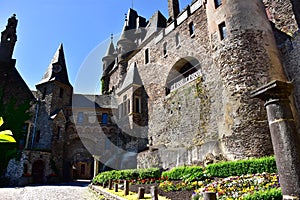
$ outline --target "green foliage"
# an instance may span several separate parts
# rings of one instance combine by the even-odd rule
[[[26,130],[24,133],[23,127],[26,120],[30,119],[30,115],[28,111],[30,107],[30,102],[29,100],[24,102],[20,104],[17,104],[17,100],[16,99],[12,97],[5,105],[3,102],[3,94],[0,87],[0,116],[2,116],[5,120],[5,124],[0,128],[6,130],[11,130],[17,143],[26,136]]]
[[[16,143],[15,139],[11,136],[13,135],[11,131],[10,130],[6,130],[4,131],[0,131],[0,144],[1,142]],[[3,118],[1,116],[0,118],[0,126],[2,126],[4,122]]]
[[[30,119],[30,115],[28,111],[30,107],[30,102],[29,100],[22,103],[18,103],[16,99],[12,96],[4,105],[4,97],[1,86],[0,88],[0,116],[4,118],[5,122],[1,127],[1,130],[9,130],[14,134],[14,138],[16,142],[17,143],[8,143],[10,144],[2,143],[0,145],[0,151],[2,152],[3,156],[0,157],[0,175],[6,167],[10,159],[15,158],[18,156],[17,152],[17,146],[20,142],[20,140],[25,140],[27,130],[23,130],[24,124],[24,122]]]
[[[120,170],[116,170],[108,171],[100,173],[95,177],[94,178],[92,182],[95,184],[99,184],[108,182],[110,180],[134,180],[152,178],[159,178],[161,174],[160,175],[160,170],[157,168],[151,168],[147,169],[134,169]]]
[[[204,173],[203,172],[203,168],[199,166],[179,166],[181,167],[176,167],[168,171],[163,172],[162,175],[163,178],[167,178],[171,180],[183,180],[188,181],[199,180],[203,177]]]
[[[206,169],[206,172],[208,176],[215,177],[221,177],[238,176],[248,174],[253,174],[266,172],[269,173],[276,173],[277,171],[275,159],[274,157],[262,157],[264,158],[254,159],[242,160],[236,161],[222,162],[208,165]]]
[[[283,196],[280,188],[275,188],[264,191],[257,191],[252,194],[246,195],[248,196],[243,197],[244,200],[282,200]]]
[[[101,94],[104,94],[105,90],[105,84],[104,79],[101,79]]]

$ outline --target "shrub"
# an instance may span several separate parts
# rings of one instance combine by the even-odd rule
[[[283,196],[280,188],[278,189],[273,188],[265,191],[259,191],[255,192],[252,194],[247,195],[244,197],[242,198],[245,200],[282,200]]]
[[[176,167],[168,171],[163,172],[162,175],[163,178],[167,178],[171,180],[184,180],[188,181],[199,180],[203,177],[203,168],[199,166],[179,166],[181,167]]]
[[[157,168],[150,168],[148,169],[135,169],[119,170],[115,170],[103,172],[94,177],[93,182],[95,184],[105,183],[110,180],[134,180],[152,178],[160,178],[161,174],[160,175],[160,170]]]
[[[274,157],[262,157],[264,158],[254,159],[242,160],[236,161],[222,162],[208,165],[206,169],[206,172],[208,176],[215,177],[221,177],[238,176],[248,174],[253,174],[266,172],[269,173],[276,173],[277,171],[275,159]]]

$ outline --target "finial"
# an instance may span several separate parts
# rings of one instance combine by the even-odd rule
[[[125,12],[125,21],[126,27],[128,25],[127,22],[128,22],[127,15]]]
[[[113,40],[113,33],[111,33],[111,43]]]

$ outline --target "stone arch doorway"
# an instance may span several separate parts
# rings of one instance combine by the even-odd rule
[[[42,160],[38,160],[34,162],[32,166],[32,170],[33,182],[36,183],[43,183],[44,181],[44,170],[45,166],[43,161]]]
[[[72,166],[71,171],[71,177],[73,180],[80,179],[91,179],[93,174],[93,159],[91,155],[86,152],[78,152],[73,155],[71,163]]]
[[[168,75],[166,83],[166,95],[167,95],[171,92],[192,81],[201,76],[201,67],[199,62],[196,58],[192,57],[186,57],[178,60],[173,66]]]

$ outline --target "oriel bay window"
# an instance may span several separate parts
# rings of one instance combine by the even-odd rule
[[[135,96],[134,99],[134,112],[137,113],[141,113],[141,97],[137,96]]]

